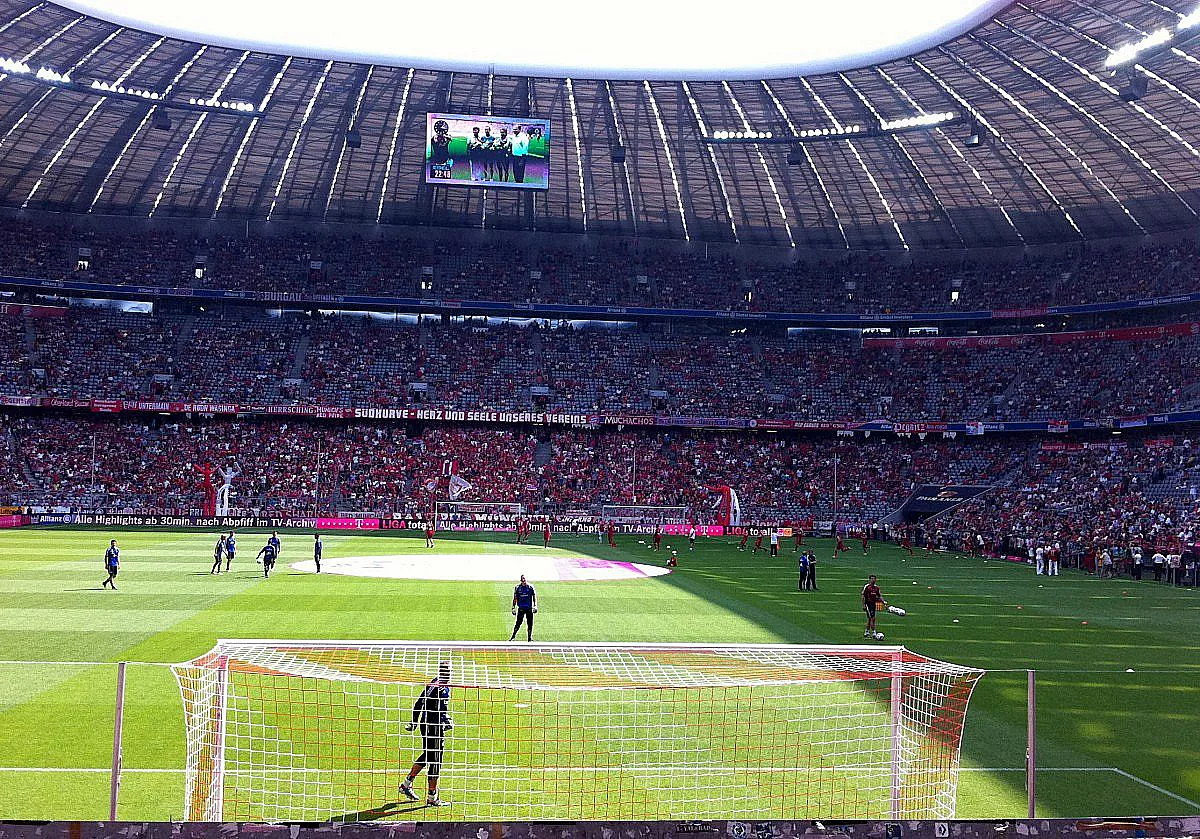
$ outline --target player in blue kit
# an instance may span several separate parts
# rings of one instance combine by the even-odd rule
[[[270,538],[268,539],[268,543],[274,546],[277,558],[281,551],[281,543],[276,531],[273,531]]]
[[[313,549],[314,553],[314,560],[316,568],[316,572],[320,574],[321,568],[321,561],[323,549],[323,544],[319,533],[314,534],[314,545]]]
[[[453,722],[449,714],[451,666],[447,660],[439,664],[439,676],[430,681],[422,691],[413,706],[411,720],[404,726],[407,731],[419,730],[422,741],[422,751],[415,760],[406,778],[400,785],[400,791],[408,800],[415,801],[419,798],[413,789],[413,781],[423,768],[427,768],[428,790],[426,802],[428,806],[445,806],[450,803],[439,798],[438,785],[443,757],[446,732],[453,728]]]
[[[120,552],[115,539],[110,541],[110,545],[105,554],[104,561],[105,568],[107,575],[101,586],[103,588],[110,586],[114,590],[118,590],[115,581],[119,571],[120,559]]]
[[[214,559],[210,574],[219,574],[221,570],[221,564],[224,556],[226,545],[226,537],[222,533],[214,547]]]
[[[509,640],[513,641],[523,622],[527,623],[527,641],[531,641],[534,621],[533,615],[538,611],[536,592],[533,586],[528,584],[524,575],[521,575],[519,583],[514,590],[512,605],[512,614],[516,616],[516,622]]]
[[[261,548],[256,557],[256,562],[261,561],[264,572],[264,577],[269,577],[270,571],[273,569],[278,556],[278,550],[270,539],[267,543]]]
[[[227,574],[229,572],[237,551],[235,532],[231,530],[225,540],[226,565],[225,570]]]

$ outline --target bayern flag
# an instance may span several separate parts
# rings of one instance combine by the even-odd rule
[[[451,500],[456,500],[463,494],[471,489],[473,485],[456,473],[451,476],[449,483],[449,496]]]

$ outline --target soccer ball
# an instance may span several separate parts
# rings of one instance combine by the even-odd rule
[[[876,632],[874,635],[874,639],[877,640],[883,640],[885,636],[884,637],[884,633],[880,632]]]

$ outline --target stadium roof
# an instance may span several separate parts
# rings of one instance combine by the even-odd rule
[[[40,210],[153,217],[423,224],[591,232],[820,248],[953,248],[1072,241],[1194,227],[1200,206],[1200,51],[1183,38],[1126,72],[1147,87],[1138,102],[1120,96],[1129,79],[1105,70],[1110,50],[1178,24],[1184,11],[1153,0],[1072,0],[1015,2],[972,31],[916,55],[864,68],[800,77],[731,81],[600,80],[465,73],[295,57],[193,43],[104,22],[52,3],[0,0],[0,95],[0,205]],[[552,120],[551,189],[538,194],[429,187],[422,182],[427,111],[539,115]],[[843,138],[817,137],[789,152],[789,145],[707,143],[715,131],[770,131],[775,136],[945,112],[967,120],[922,130]],[[219,100],[262,107],[252,113],[204,104]],[[981,143],[965,146],[973,117]],[[622,163],[609,153],[616,145],[627,152]]]
[[[205,43],[322,59],[507,75],[546,75],[617,79],[706,79],[757,78],[842,70],[905,56],[963,33],[1008,4],[1009,0],[859,0],[835,3],[786,0],[742,0],[734,14],[708,14],[692,0],[607,0],[600,6],[582,3],[506,8],[498,19],[496,5],[488,0],[459,0],[444,11],[430,15],[425,26],[412,26],[412,7],[394,0],[341,0],[337,3],[296,3],[291,0],[207,0],[203,3],[150,0],[63,0],[62,5],[120,24]]]

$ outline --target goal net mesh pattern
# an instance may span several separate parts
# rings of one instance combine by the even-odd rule
[[[187,731],[186,817],[193,820],[613,820],[777,818],[948,818],[954,814],[960,745],[968,700],[981,671],[933,660],[896,647],[624,645],[520,645],[382,642],[220,641],[210,653],[173,668],[182,693]],[[443,661],[451,664],[449,711],[455,726],[445,734],[440,792],[451,805],[433,809],[401,798],[397,788],[422,746],[420,734],[405,731],[415,701]],[[414,786],[424,796],[423,775]]]

